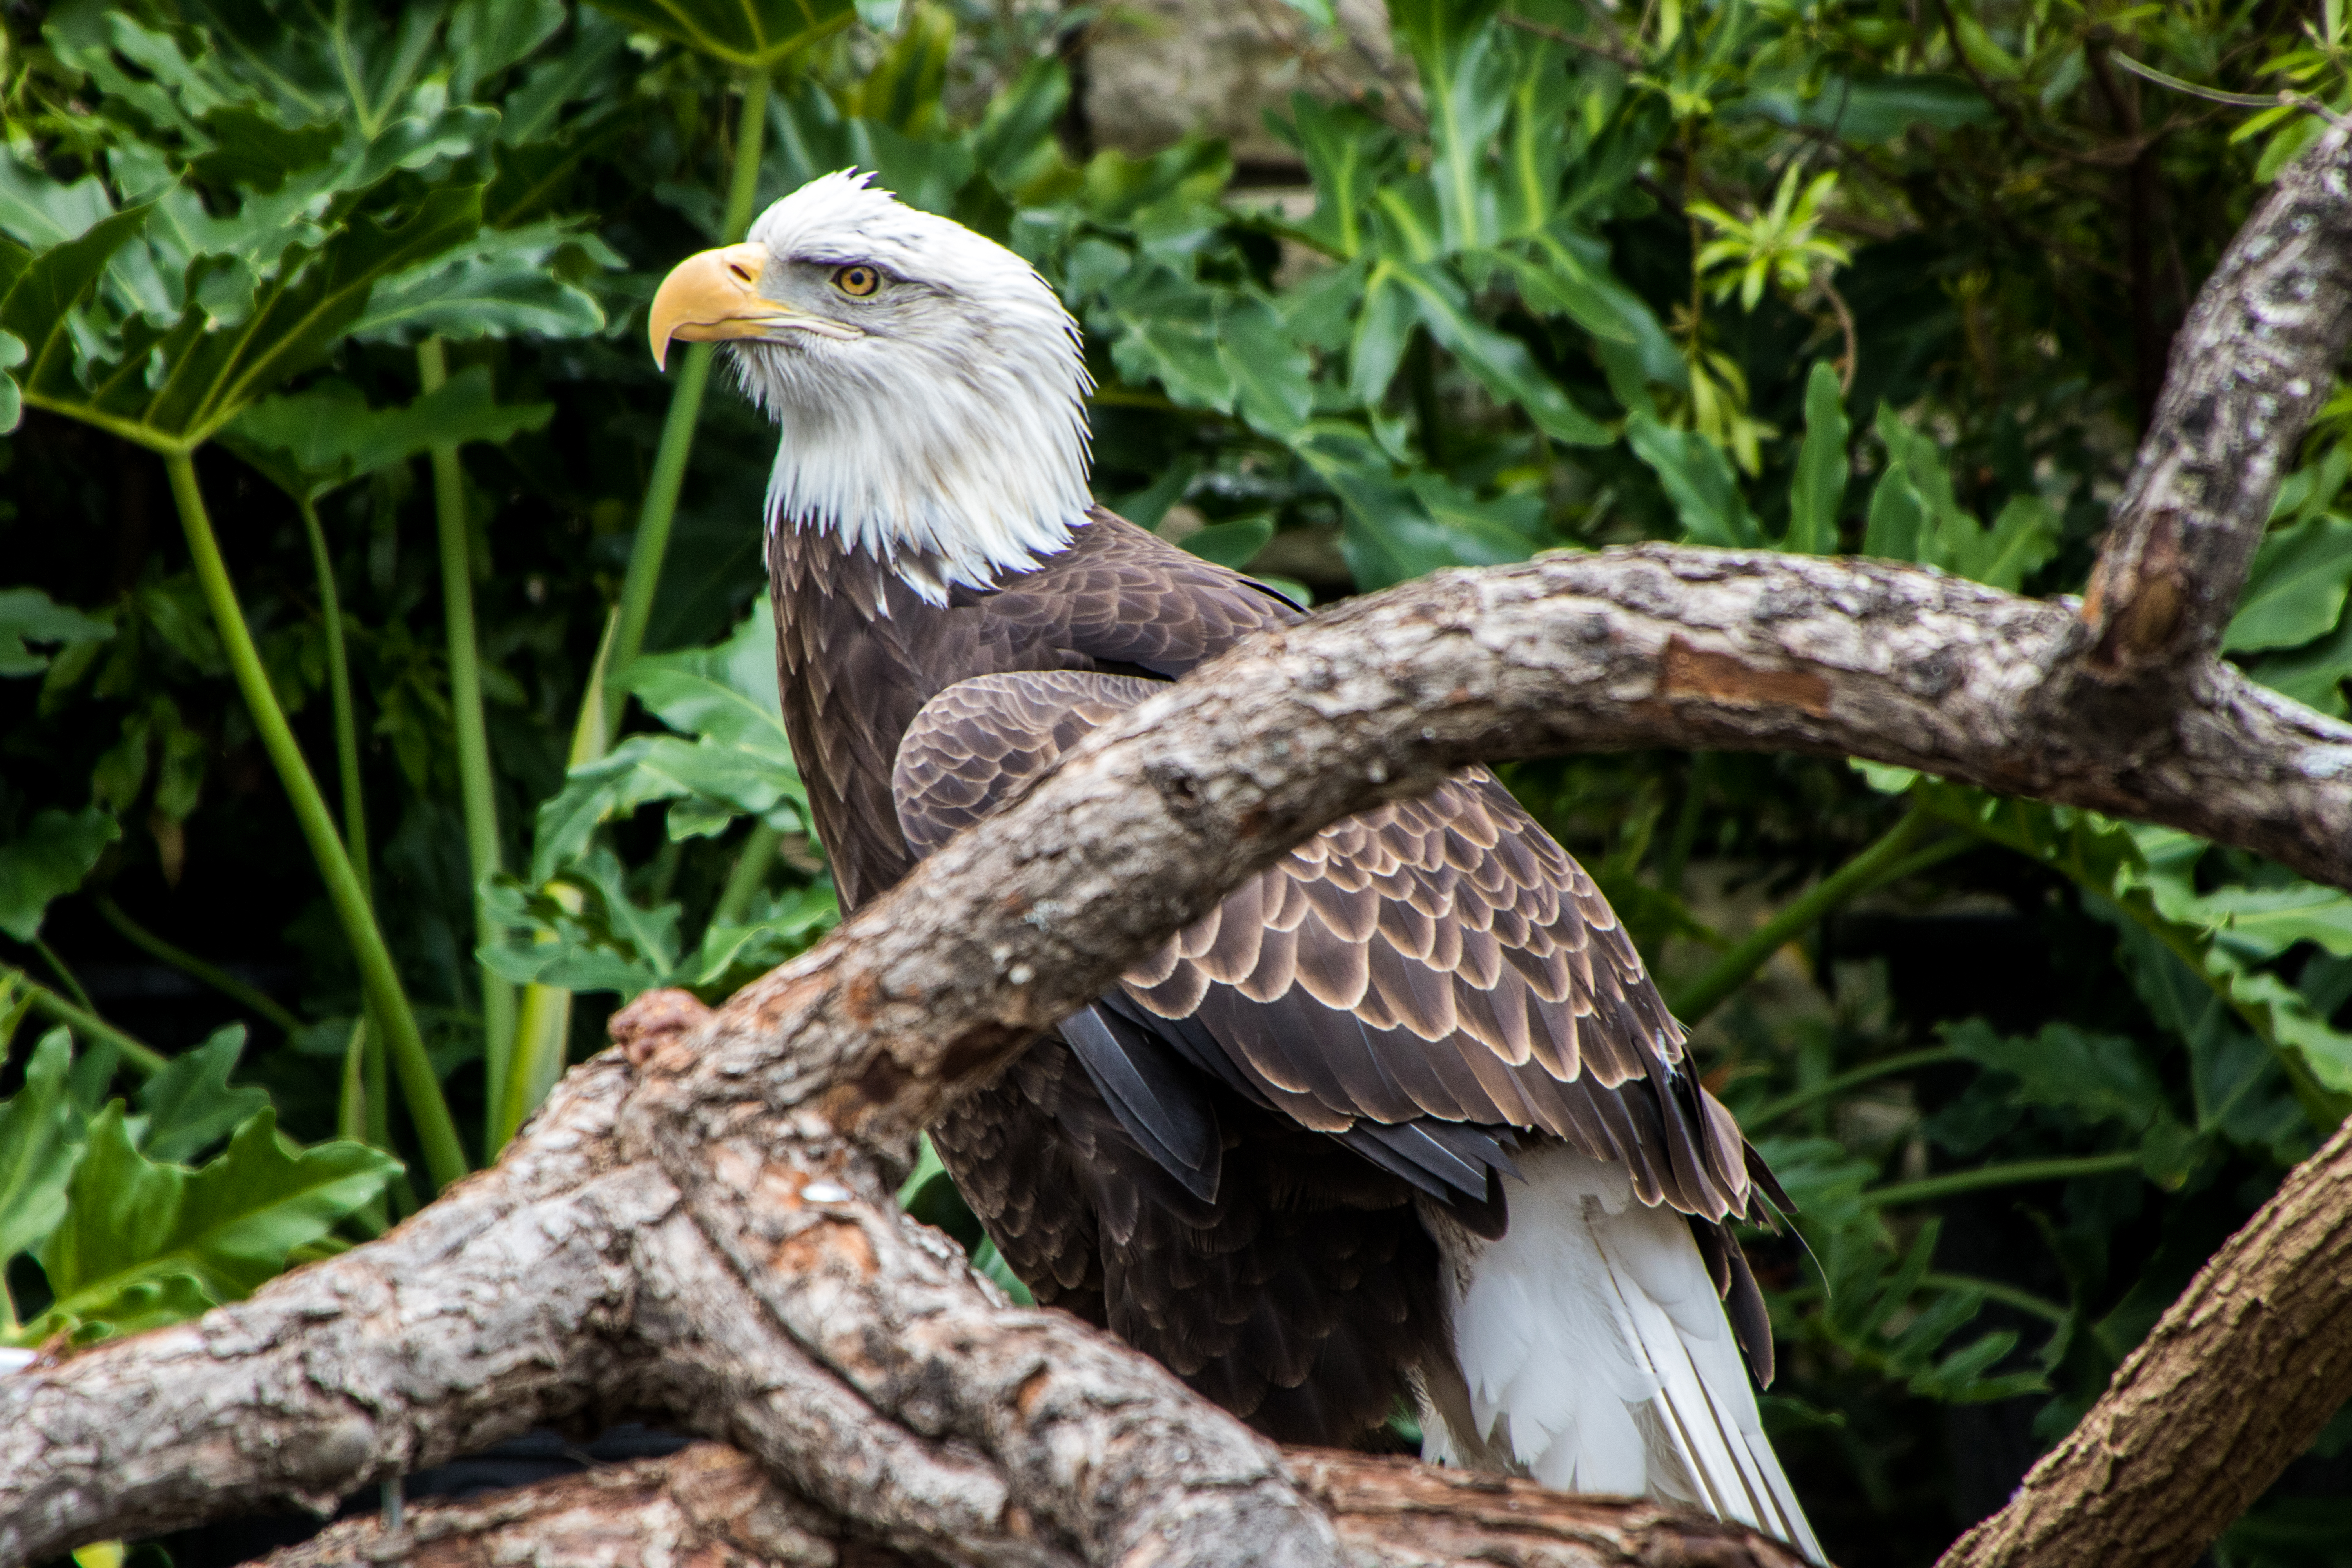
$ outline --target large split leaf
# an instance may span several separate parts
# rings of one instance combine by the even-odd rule
[[[339,381],[320,382],[293,395],[263,398],[243,409],[222,433],[226,443],[290,494],[313,500],[358,478],[440,446],[480,441],[499,445],[520,432],[541,428],[553,413],[551,404],[505,405],[497,403],[488,367],[472,364],[404,407],[371,408],[357,389]]]
[[[112,816],[94,805],[70,814],[52,808],[36,814],[20,837],[0,847],[0,930],[19,942],[29,942],[37,938],[48,903],[78,889],[96,865],[106,846],[119,838],[121,830]]]
[[[245,1025],[233,1024],[217,1030],[198,1046],[177,1056],[140,1088],[134,1100],[140,1113],[133,1138],[150,1160],[184,1163],[270,1106],[268,1093],[257,1087],[231,1087],[228,1082],[247,1043]]]
[[[82,1141],[85,1118],[67,1089],[71,1047],[67,1031],[58,1027],[41,1038],[26,1065],[23,1083],[15,1096],[0,1104],[0,1266],[37,1245],[50,1234],[65,1212],[67,1184]]]
[[[373,1149],[347,1141],[296,1150],[278,1137],[274,1112],[265,1110],[240,1125],[223,1153],[198,1171],[150,1159],[137,1147],[119,1100],[100,1111],[89,1124],[85,1150],[68,1185],[66,1214],[38,1254],[56,1300],[23,1334],[28,1340],[67,1331],[80,1338],[98,1337],[240,1298],[283,1269],[292,1250],[319,1240],[358,1206],[376,1196],[399,1164]]]
[[[115,635],[110,621],[55,604],[40,589],[30,587],[0,588],[0,677],[37,674],[48,668],[49,657],[34,650],[30,644],[54,644],[68,647],[105,640]]]

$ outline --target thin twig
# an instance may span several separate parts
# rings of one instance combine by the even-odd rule
[[[1587,38],[1507,11],[1500,14],[1498,19],[1505,24],[1524,32],[1594,56],[1629,71],[1640,69],[1643,63],[1638,56],[1621,47]]]

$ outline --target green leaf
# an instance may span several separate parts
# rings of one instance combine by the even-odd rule
[[[1989,530],[1958,503],[1943,453],[1930,436],[1912,430],[1890,407],[1881,405],[1875,426],[1890,459],[1870,504],[1863,553],[1932,565],[2010,592],[2019,592],[2026,577],[2055,554],[2059,535],[2058,517],[2048,504],[2032,494],[2014,494]]]
[[[2242,595],[2223,638],[2225,652],[2299,647],[2333,630],[2340,621],[2352,577],[2352,521],[2321,514],[2269,534],[2258,547]]]
[[[1682,520],[1685,540],[1697,544],[1748,548],[1763,542],[1729,461],[1722,450],[1696,431],[1671,429],[1648,413],[1636,411],[1627,418],[1626,438],[1636,455],[1654,471]]]
[[[1717,116],[1727,122],[1752,117],[1768,119],[1790,127],[1830,132],[1847,143],[1876,143],[1895,140],[1916,123],[1944,131],[1994,120],[1997,110],[1968,80],[1957,76],[1919,74],[1855,77],[1832,73],[1806,80],[1803,89],[1777,87],[1753,92],[1721,107]]]
[[[0,326],[25,344],[25,359],[10,374],[28,398],[40,387],[71,385],[72,351],[68,328],[69,314],[97,283],[113,255],[143,226],[152,209],[136,205],[100,220],[79,236],[36,253],[0,303]]]
[[[711,647],[640,657],[613,677],[614,684],[635,695],[651,712],[674,730],[715,740],[744,751],[772,766],[789,770],[793,764],[782,719],[772,607],[762,599],[725,641]]]
[[[67,1030],[52,1029],[38,1042],[26,1065],[24,1080],[16,1096],[0,1104],[0,1266],[39,1245],[55,1228],[65,1213],[67,1185],[83,1139],[85,1118],[67,1090],[67,1074],[72,1053]]]
[[[687,963],[685,983],[699,990],[730,992],[752,978],[800,953],[839,921],[840,914],[830,882],[807,885],[755,907],[741,925],[712,925],[705,931],[698,951]]]
[[[1510,529],[1464,515],[1452,527],[1434,519],[1421,495],[1393,476],[1389,458],[1360,429],[1332,422],[1315,422],[1292,441],[1293,449],[1341,500],[1346,517],[1340,548],[1359,587],[1368,592],[1449,565],[1492,564],[1525,559],[1531,552],[1531,541]]]
[[[1605,247],[1591,237],[1560,228],[1534,237],[1531,256],[1507,249],[1479,254],[1499,261],[1510,270],[1522,298],[1535,311],[1565,315],[1601,344],[1631,351],[1644,380],[1670,385],[1685,384],[1688,374],[1680,353],[1648,304],[1608,272]]]
[[[1374,263],[1366,280],[1349,346],[1348,391],[1358,403],[1376,406],[1382,401],[1402,358],[1415,317],[1414,301],[1395,264],[1383,260]]]
[[[2338,957],[2352,955],[2352,896],[2335,889],[2302,882],[2281,888],[2225,887],[2194,900],[2181,912],[2208,923],[2223,942],[2254,959],[2273,959],[2300,942],[2310,942]]]
[[[236,331],[213,331],[213,315],[202,303],[191,304],[164,329],[135,317],[123,328],[120,353],[89,363],[86,378],[78,377],[63,349],[63,312],[41,326],[24,383],[28,403],[106,427],[160,450],[184,449],[205,441],[247,404],[323,356],[360,316],[377,280],[404,271],[462,241],[479,226],[480,188],[441,187],[428,193],[393,226],[362,214],[313,255],[295,247]],[[48,255],[37,260],[0,313],[11,330],[47,310],[18,302]],[[131,209],[50,256],[87,246],[126,218],[144,219],[145,209]],[[68,268],[42,297],[51,298],[80,273]]]
[[[1272,521],[1263,516],[1202,528],[1184,536],[1179,542],[1187,551],[1204,559],[1237,571],[1244,570],[1271,541],[1275,531]]]
[[[227,1081],[247,1041],[244,1024],[232,1024],[215,1032],[200,1045],[172,1058],[165,1068],[140,1088],[134,1100],[145,1123],[136,1141],[148,1159],[170,1163],[185,1163],[269,1106],[268,1093],[257,1087],[232,1088]]]
[[[121,828],[111,815],[93,805],[72,815],[52,808],[41,811],[31,819],[23,837],[0,847],[0,930],[18,941],[30,943],[38,936],[47,907],[54,900],[78,889],[95,866],[105,847],[120,837]]]
[[[567,9],[559,0],[458,0],[449,16],[446,45],[451,56],[451,87],[457,97],[472,98],[479,83],[525,58],[562,27]]]
[[[373,1148],[341,1141],[298,1151],[279,1139],[273,1111],[262,1110],[238,1128],[224,1152],[199,1171],[151,1161],[135,1147],[118,1100],[90,1121],[85,1152],[68,1186],[66,1216],[41,1248],[40,1260],[57,1300],[26,1331],[29,1337],[156,1308],[140,1293],[176,1289],[176,1304],[236,1300],[284,1269],[291,1250],[320,1239],[352,1211],[376,1195],[399,1164]],[[196,1291],[164,1285],[174,1277],[194,1282]]]
[[[1402,144],[1393,131],[1350,104],[1323,104],[1304,92],[1294,92],[1291,99],[1292,123],[1316,193],[1317,208],[1297,226],[1299,232],[1334,256],[1351,259],[1362,250],[1366,237],[1364,222],[1372,194],[1382,175],[1402,153]]]
[[[57,605],[37,587],[0,588],[0,677],[36,674],[48,668],[49,658],[28,647],[28,642],[53,643],[68,647],[107,640],[115,635],[110,621]]]
[[[2126,1037],[2090,1034],[2063,1024],[2049,1024],[2035,1037],[2003,1037],[1978,1018],[1949,1026],[1945,1035],[1948,1044],[1973,1061],[2017,1079],[2018,1086],[2010,1096],[2015,1103],[2066,1109],[2090,1121],[2115,1121],[2137,1133],[2170,1114],[2161,1084],[2135,1043]]]
[[[1862,554],[1903,562],[1920,562],[1927,552],[1926,538],[1930,525],[1927,508],[1906,473],[1899,467],[1889,466],[1874,489],[1866,518]]]
[[[1232,369],[1219,347],[1215,301],[1211,292],[1163,268],[1139,269],[1118,289],[1116,318],[1120,330],[1111,345],[1112,358],[1122,378],[1138,386],[1159,383],[1177,403],[1230,411],[1237,391]]]
[[[849,24],[856,16],[853,0],[595,0],[599,6],[637,29],[668,37],[710,58],[749,72],[767,72],[801,48]]]
[[[1941,534],[1941,564],[1961,575],[2012,593],[2021,592],[2026,578],[2054,556],[2060,538],[2060,521],[2054,510],[2038,496],[2020,493],[2010,497],[1990,530],[1982,530],[1964,514]]]
[[[602,245],[551,222],[516,229],[482,231],[470,241],[416,268],[380,280],[370,295],[366,310],[347,330],[362,341],[410,343],[430,334],[460,341],[486,337],[574,338],[603,332],[607,320],[593,296],[560,274],[553,264],[560,251],[582,247],[600,265],[617,268],[621,259]]]
[[[1835,553],[1839,547],[1839,522],[1850,473],[1847,446],[1850,430],[1836,373],[1828,363],[1816,363],[1809,374],[1805,396],[1806,432],[1791,485],[1789,524],[1780,548],[1794,552],[1815,554]]]
[[[1267,301],[1253,294],[1227,293],[1217,297],[1217,353],[1236,390],[1238,411],[1256,428],[1277,437],[1286,437],[1304,424],[1312,411],[1311,359],[1306,351],[1289,339],[1281,318]]]
[[[320,382],[297,394],[263,398],[242,410],[222,432],[225,442],[290,494],[314,500],[348,482],[442,445],[481,441],[499,446],[520,432],[541,428],[553,413],[552,404],[502,405],[496,402],[489,367],[472,364],[404,407],[372,409],[358,390],[341,381]]]
[[[1500,230],[1500,194],[1489,171],[1489,153],[1510,104],[1511,60],[1497,45],[1492,16],[1497,0],[1396,0],[1390,8],[1391,24],[1414,58],[1426,101],[1433,158],[1432,167],[1445,247],[1454,251],[1491,243]]]
[[[1433,266],[1399,266],[1392,273],[1412,294],[1418,315],[1435,341],[1475,376],[1498,401],[1520,407],[1541,430],[1557,441],[1577,446],[1607,447],[1615,439],[1610,429],[1574,405],[1559,385],[1538,368],[1523,342],[1482,322],[1470,313],[1466,295],[1453,277]]]

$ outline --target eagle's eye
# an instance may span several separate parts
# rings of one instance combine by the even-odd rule
[[[843,292],[853,297],[863,298],[872,295],[879,286],[882,278],[876,268],[862,263],[841,267],[833,275],[832,282]]]

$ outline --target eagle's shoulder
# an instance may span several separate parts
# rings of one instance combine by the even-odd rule
[[[1070,547],[1043,560],[1034,570],[1007,576],[985,594],[959,595],[958,601],[979,612],[1012,646],[1050,645],[1058,652],[1099,668],[1172,679],[1258,631],[1297,622],[1305,613],[1276,592],[1237,572],[1196,556],[1097,505],[1074,532]]]

